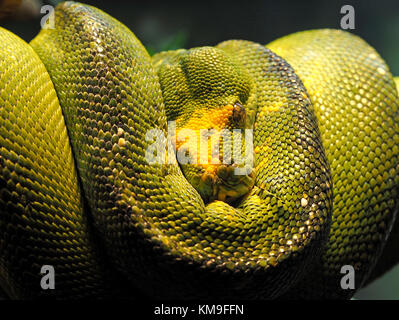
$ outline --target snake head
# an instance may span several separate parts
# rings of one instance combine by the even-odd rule
[[[167,117],[169,121],[175,121],[176,127],[176,135],[175,144],[178,161],[186,178],[199,193],[205,202],[220,200],[231,203],[248,193],[254,184],[255,173],[252,167],[252,154],[251,141],[246,141],[246,132],[252,128],[254,108],[253,83],[245,70],[229,55],[220,49],[211,47],[202,47],[189,50],[180,50],[164,53],[154,57],[153,63],[157,69],[164,97]]]

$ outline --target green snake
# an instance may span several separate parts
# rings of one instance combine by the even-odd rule
[[[164,52],[151,57],[133,33],[118,21],[94,7],[67,1],[56,7],[54,28],[44,29],[28,44],[7,30],[0,28],[0,285],[8,296],[15,299],[58,298],[148,297],[155,298],[238,298],[246,299],[303,298],[345,299],[398,262],[399,231],[394,222],[398,207],[399,175],[399,101],[395,83],[386,64],[374,49],[357,36],[338,30],[314,30],[292,34],[266,45],[240,40],[225,41],[216,46]],[[186,128],[197,134],[200,129],[236,131],[240,150],[245,161],[240,163],[202,163],[176,161],[190,153],[188,139],[180,136]],[[42,265],[54,266],[55,290],[45,290],[40,286]],[[341,288],[341,267],[351,265],[355,273],[355,289]],[[176,152],[153,148],[163,143],[172,133]],[[148,162],[148,154],[167,162]],[[252,133],[252,149],[245,135],[243,131]],[[232,156],[226,147],[221,153]],[[175,134],[170,130],[172,122],[175,126]],[[253,166],[247,164],[252,156]]]

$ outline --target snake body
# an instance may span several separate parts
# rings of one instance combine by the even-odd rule
[[[11,298],[55,297],[60,298],[108,297],[116,292],[115,276],[129,280],[129,287],[150,297],[173,298],[269,298],[288,297],[311,298],[350,298],[356,290],[342,290],[340,283],[342,265],[352,265],[356,273],[356,289],[366,282],[378,260],[375,277],[397,262],[394,252],[397,234],[394,224],[398,204],[399,160],[398,94],[389,69],[376,51],[358,37],[339,30],[318,30],[294,34],[277,40],[266,46],[243,40],[226,41],[215,46],[161,53],[151,58],[134,34],[114,18],[93,7],[66,1],[56,7],[54,29],[43,29],[29,45],[7,30],[0,30],[0,285]],[[242,129],[253,129],[254,171],[236,180],[229,166],[181,166],[175,161],[165,164],[149,163],[146,154],[155,141],[168,135],[168,120],[176,121],[177,129],[209,127],[220,129],[233,123]],[[56,290],[41,290],[40,267],[52,264],[56,273]],[[165,158],[175,160],[175,153],[167,152]],[[155,128],[158,134],[149,138],[148,133]]]

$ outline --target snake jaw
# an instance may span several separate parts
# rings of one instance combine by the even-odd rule
[[[228,165],[221,164],[217,165],[208,166],[201,176],[198,184],[194,183],[193,184],[202,197],[205,202],[211,202],[215,200],[219,200],[228,203],[232,203],[250,192],[254,185],[255,177],[255,169],[249,170],[249,173],[245,175],[237,175],[234,170],[238,167],[236,164]]]
[[[236,164],[231,166],[219,166],[217,174],[219,182],[217,185],[217,199],[224,202],[231,203],[249,193],[252,189],[254,185],[255,179],[255,171],[252,169],[248,175],[234,175],[234,169],[236,168]],[[229,175],[226,178],[226,169]]]

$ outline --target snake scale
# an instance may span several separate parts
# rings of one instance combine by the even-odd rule
[[[7,30],[0,28],[0,285],[9,297],[16,299],[56,298],[114,298],[122,284],[131,295],[162,298],[241,298],[248,299],[303,298],[348,299],[358,289],[398,262],[399,225],[394,223],[398,206],[399,168],[399,101],[395,83],[386,64],[374,49],[357,36],[338,30],[314,30],[292,34],[266,45],[240,40],[225,41],[215,46],[162,52],[151,58],[134,34],[114,18],[91,6],[66,1],[56,7],[54,28],[44,29],[28,44]],[[230,164],[178,164],[175,152],[153,153],[168,163],[149,163],[146,151],[168,135],[172,120],[178,133],[188,128],[197,132],[201,129],[249,129],[253,134],[253,168]],[[55,271],[55,290],[43,290],[40,286],[42,265],[52,265]],[[340,284],[343,265],[351,265],[355,272],[355,289],[343,289]],[[242,133],[238,138],[243,151],[251,150]],[[174,147],[183,147],[186,140],[176,139]],[[234,169],[245,169],[244,174],[236,175]],[[155,129],[157,134],[149,138],[148,133]]]

